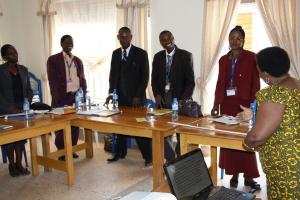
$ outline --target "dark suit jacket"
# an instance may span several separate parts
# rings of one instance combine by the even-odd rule
[[[3,64],[1,65],[0,66],[0,114],[7,114],[11,113],[16,109],[14,100],[13,87],[10,73],[9,73],[7,65]],[[31,102],[32,96],[32,90],[30,84],[28,72],[28,70],[25,66],[21,65],[17,65],[17,67],[21,80],[22,84],[23,96],[28,98],[29,102]]]
[[[136,47],[132,45],[128,55],[127,61],[125,66],[121,67],[121,61],[122,55],[121,57],[122,49],[120,48],[116,49],[112,54],[111,65],[109,80],[109,93],[112,93],[115,88],[119,96],[119,104],[125,106],[132,106],[132,99],[135,97],[139,97],[143,103],[146,97],[145,91],[148,83],[149,77],[149,67],[148,56],[146,51],[140,48]]]
[[[192,97],[193,92],[195,85],[192,54],[190,52],[180,49],[176,47],[176,50],[173,59],[170,71],[170,87],[172,91],[172,97],[176,97],[180,100],[184,99],[188,99]],[[155,54],[153,61],[152,70],[152,74],[151,83],[154,96],[161,95],[163,96],[165,92],[166,78],[166,56],[165,49]]]
[[[63,106],[67,104],[74,103],[74,101],[72,102],[67,102],[69,98],[67,98],[67,94],[66,75],[65,64],[64,59],[62,51],[61,53],[56,54],[49,57],[47,63],[47,71],[50,90],[52,97],[52,106],[54,107],[58,107]],[[74,58],[75,65],[77,69],[77,74],[79,78],[80,85],[85,93],[86,93],[86,82],[84,72],[83,64],[81,60],[77,57],[75,55]]]

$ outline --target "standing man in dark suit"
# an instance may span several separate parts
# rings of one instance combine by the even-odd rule
[[[195,85],[192,54],[186,50],[180,49],[175,45],[174,41],[174,37],[170,31],[165,30],[160,33],[159,38],[160,44],[165,49],[155,54],[153,61],[152,73],[151,82],[153,93],[155,97],[155,101],[158,108],[171,108],[173,98],[177,98],[179,100],[186,100],[191,98],[192,96]],[[175,159],[176,155],[172,147],[171,135],[165,141],[165,159],[170,160]],[[179,135],[177,135],[177,140],[176,151],[179,155]]]
[[[64,35],[61,39],[61,46],[63,51],[57,54],[53,55],[48,58],[47,65],[47,71],[50,89],[51,94],[52,98],[52,107],[61,107],[65,105],[69,105],[72,106],[75,101],[75,95],[77,91],[81,86],[85,95],[86,91],[86,82],[84,72],[83,63],[78,57],[74,56],[71,52],[73,48],[73,38],[69,35]],[[55,144],[58,149],[64,149],[64,144],[63,131],[61,130],[56,132]],[[71,126],[72,136],[72,146],[77,145],[79,134],[79,128]],[[78,158],[77,154],[73,152],[73,158]],[[64,161],[64,155],[58,158]]]
[[[119,41],[122,47],[117,49],[112,53],[111,66],[109,80],[109,93],[112,93],[115,88],[119,97],[119,102],[118,102],[120,106],[131,106],[137,108],[143,106],[146,98],[146,93],[145,93],[149,78],[149,65],[147,53],[146,51],[131,44],[132,38],[131,30],[127,27],[122,27],[119,31],[117,36]],[[146,166],[152,163],[152,159],[151,140],[148,138],[136,137],[137,144],[140,150],[145,161],[145,166]],[[112,158],[106,160],[110,162],[116,161],[121,158],[125,158],[127,152],[127,148],[126,144],[127,136],[123,135],[117,135],[116,148],[115,156]],[[109,101],[110,97],[108,97],[107,102]]]

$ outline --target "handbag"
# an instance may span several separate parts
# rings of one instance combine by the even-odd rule
[[[180,100],[179,103],[178,107],[179,115],[183,115],[191,117],[197,117],[195,118],[203,117],[203,115],[201,111],[201,106],[196,102],[190,99],[188,100]]]

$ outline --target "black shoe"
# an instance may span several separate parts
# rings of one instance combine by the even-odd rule
[[[18,169],[18,170],[20,174],[26,176],[24,175],[29,175],[30,173],[30,171],[26,168],[24,168],[21,166],[16,168]]]
[[[151,166],[152,164],[152,160],[145,160],[145,167]]]
[[[252,181],[244,180],[244,185],[246,186],[250,186],[252,190],[253,188],[255,191],[260,190],[261,190],[260,184],[259,184],[253,180]]]
[[[16,167],[10,164],[9,165],[9,173],[12,177],[16,177],[20,175],[20,174]]]
[[[114,162],[120,159],[121,157],[119,155],[115,155],[115,156],[106,160],[109,162]]]
[[[230,180],[230,187],[232,187],[237,188],[238,184],[238,179],[237,178],[233,176]]]
[[[65,156],[60,156],[59,155],[58,160],[63,161],[65,161]]]
[[[73,153],[73,158],[75,158],[75,159],[79,157],[80,156],[76,153]]]
[[[118,157],[121,159],[125,159],[126,155],[127,154],[122,154]]]

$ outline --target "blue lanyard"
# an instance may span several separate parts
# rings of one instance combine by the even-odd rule
[[[230,86],[233,86],[234,75],[236,63],[237,63],[237,58],[233,59],[232,58],[231,69],[231,73]]]

